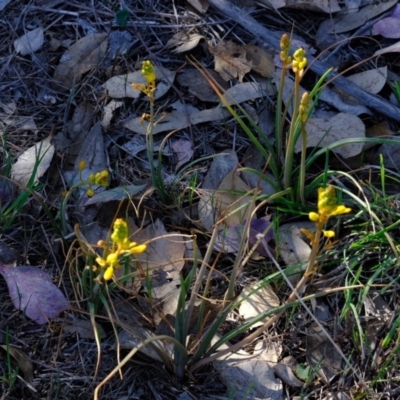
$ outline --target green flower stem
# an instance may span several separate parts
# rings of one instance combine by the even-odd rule
[[[305,206],[305,181],[306,161],[307,139],[306,122],[301,122],[302,149],[300,166],[299,181],[300,189],[299,187],[300,196],[300,200],[303,206],[304,204]]]
[[[286,151],[284,173],[284,189],[291,187],[292,181],[293,154],[294,150],[297,122],[297,118],[299,113],[300,97],[300,71],[296,71],[295,75],[294,96],[294,102],[293,113],[290,125],[287,142]]]
[[[284,87],[285,80],[287,71],[287,67],[284,61],[281,73],[281,78],[278,92],[277,105],[275,117],[275,132],[276,154],[275,153],[276,160],[276,164],[279,169],[281,164],[282,150],[282,143],[283,129],[284,119],[282,113],[282,107]]]

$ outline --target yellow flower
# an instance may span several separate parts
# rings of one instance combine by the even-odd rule
[[[323,230],[323,233],[325,237],[329,238],[333,238],[335,236],[335,232],[331,230]]]
[[[327,222],[330,217],[349,213],[352,209],[342,205],[338,204],[338,200],[336,196],[336,192],[334,186],[329,185],[325,188],[318,188],[318,201],[317,205],[318,209],[318,213],[312,212],[308,215],[311,221],[316,222],[323,224]]]
[[[103,279],[107,281],[111,279],[112,279],[112,278],[114,274],[114,268],[112,267],[108,267],[105,272],[103,278],[105,278]]]
[[[132,83],[132,87],[136,90],[143,92],[147,96],[148,96],[150,100],[154,101],[153,93],[156,89],[156,80],[157,76],[155,70],[155,68],[151,61],[147,60],[142,62],[142,67],[141,72],[147,83],[143,84]]]
[[[310,212],[309,215],[309,219],[314,222],[318,222],[319,220],[319,216],[318,214],[314,212]]]
[[[81,160],[78,167],[78,170],[81,172],[85,169],[86,165],[86,161],[85,160]]]
[[[287,54],[289,54],[290,46],[290,39],[289,35],[285,33],[285,34],[282,35],[280,42],[280,49],[281,47],[280,57],[284,64],[287,65],[291,63],[291,57]]]
[[[302,71],[306,66],[307,64],[307,59],[305,56],[305,50],[302,48],[298,48],[293,55],[292,68],[294,72]]]
[[[131,245],[135,242],[132,242],[129,250],[130,252],[130,254],[135,254],[142,253],[146,250],[147,246],[147,245],[144,244],[140,245],[136,245],[136,242],[134,246]]]
[[[107,264],[114,267],[118,262],[118,253],[111,253],[107,256],[106,263]]]
[[[113,232],[111,236],[111,240],[116,244],[119,245],[123,244],[126,239],[128,239],[129,233],[128,226],[126,222],[121,218],[119,218],[114,221]]]
[[[339,215],[345,214],[351,212],[351,209],[343,205],[339,205],[337,200],[336,193],[334,186],[329,185],[325,188],[318,188],[318,211],[320,215],[326,218]]]
[[[92,188],[88,188],[86,192],[86,194],[88,197],[92,197],[94,196],[94,192]]]
[[[148,84],[152,84],[156,79],[156,75],[154,65],[148,60],[146,60],[142,62],[142,71],[141,69],[142,74],[145,78]]]
[[[107,264],[106,260],[102,259],[104,258],[98,257],[96,259],[97,265],[98,263],[101,267],[105,267]]]
[[[111,237],[112,244],[109,248],[106,242],[102,240],[98,242],[98,246],[104,248],[104,257],[96,257],[96,262],[104,271],[103,276],[104,280],[109,280],[113,277],[115,270],[120,268],[120,262],[119,264],[120,257],[127,254],[129,255],[141,253],[145,251],[147,246],[145,244],[139,245],[135,242],[131,242],[129,239],[129,228],[127,223],[123,218],[119,218],[114,221],[113,230]]]
[[[302,123],[306,123],[308,118],[308,113],[311,106],[311,100],[310,96],[308,92],[305,92],[302,96],[300,103],[299,112],[300,119]]]

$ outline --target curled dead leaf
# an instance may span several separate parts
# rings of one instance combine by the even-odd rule
[[[82,75],[98,65],[104,57],[106,53],[108,45],[107,40],[107,34],[99,33],[95,33],[84,37],[75,43],[63,54],[54,74],[54,81],[52,85],[55,90],[66,91],[70,89],[80,80]]]

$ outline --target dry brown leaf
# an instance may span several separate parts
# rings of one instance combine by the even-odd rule
[[[80,320],[78,319],[71,323],[64,325],[64,332],[70,334],[78,334],[80,338],[89,339],[95,339],[95,334],[91,320]],[[104,330],[100,324],[96,323],[97,334],[103,339],[106,337]]]
[[[121,349],[131,349],[138,346],[145,340],[156,336],[153,331],[140,326],[136,326],[131,329],[127,330],[124,329],[119,332],[118,337],[120,343]],[[173,344],[167,341],[154,340],[152,345],[142,347],[139,351],[149,357],[156,361],[163,362],[163,358],[159,354],[159,352],[153,347],[155,346],[165,353],[169,354],[172,359],[174,347]]]
[[[368,295],[364,297],[364,302],[365,314],[368,321],[366,325],[366,347],[369,354],[376,349],[379,335],[379,333],[383,327],[390,322],[389,322],[393,316],[393,312],[389,306],[380,294],[376,291],[371,290]]]
[[[272,77],[275,70],[275,66],[273,60],[273,54],[266,50],[258,46],[250,45],[245,45],[243,47],[247,53],[247,58],[250,58],[252,61],[252,70],[256,72],[265,77]]]
[[[292,283],[296,282],[299,278],[302,271],[305,270],[307,264],[311,253],[311,248],[309,244],[309,240],[301,233],[300,228],[306,228],[312,232],[315,231],[315,224],[309,221],[296,222],[284,224],[280,226],[276,233],[278,238],[277,243],[277,253],[284,261],[287,266],[286,273]]]
[[[80,80],[82,75],[98,65],[104,57],[106,53],[108,44],[107,41],[107,34],[96,33],[84,37],[75,43],[64,53],[54,74],[54,81],[52,85],[55,90],[66,91],[70,89]]]
[[[270,285],[261,285],[260,282],[256,282],[250,286],[245,288],[238,297],[237,301],[244,299],[239,307],[239,313],[242,318],[243,316],[245,323],[262,313],[275,308],[279,306],[280,302],[278,297]],[[262,325],[266,321],[260,321],[252,325],[252,329]],[[257,291],[253,293],[256,289]]]
[[[205,228],[211,231],[215,223],[219,222],[219,232],[214,247],[218,251],[230,253],[234,253],[238,251],[242,237],[244,233],[244,222],[250,219],[255,205],[249,192],[252,192],[239,176],[235,169],[224,177],[216,191],[204,191],[201,196],[198,206],[198,212],[201,223]]]
[[[220,120],[226,118],[230,115],[229,111],[221,107],[203,110],[199,110],[188,104],[184,105],[178,101],[170,105],[174,109],[172,112],[168,113],[156,124],[152,130],[153,135],[161,132],[179,130],[185,128],[191,124],[195,125],[195,124]],[[149,125],[149,121],[142,121],[142,118],[138,117],[124,123],[123,126],[134,132],[145,135]]]
[[[171,147],[178,159],[178,163],[176,165],[175,170],[177,171],[181,166],[189,161],[193,155],[194,151],[191,141],[184,139],[177,139],[179,140],[172,142]]]
[[[245,194],[251,190],[246,185],[235,170],[226,175],[222,180],[217,190],[213,191],[204,191],[201,196],[198,207],[198,212],[202,225],[207,229],[211,231],[215,223],[221,218],[224,218],[222,223],[224,227],[231,227],[235,228],[250,217],[252,208],[248,206],[251,204],[251,196]],[[231,234],[235,237],[237,237],[233,228],[233,232],[226,232],[227,236]]]
[[[124,105],[124,101],[120,101],[112,100],[104,107],[103,114],[104,112],[103,117],[101,123],[101,124],[103,128],[107,128],[109,126],[115,110]]]
[[[375,94],[379,93],[383,88],[386,83],[387,79],[387,66],[386,66],[366,71],[348,76],[346,78],[366,91],[370,93]]]
[[[356,13],[351,13],[344,16],[344,17],[337,21],[332,31],[337,34],[350,31],[359,27],[369,20],[388,10],[397,3],[397,0],[389,0],[386,2],[371,3],[366,6]]]
[[[220,41],[216,46],[210,48],[210,52],[214,55],[215,63],[215,69],[221,76],[224,80],[228,81],[237,77],[241,83],[245,74],[251,71],[253,65],[252,60],[248,58],[247,53],[243,46],[238,45],[231,41],[224,42]]]
[[[225,91],[224,96],[227,102],[231,105],[267,96],[273,96],[276,94],[276,90],[270,82],[264,81],[266,82],[251,82],[239,83],[231,87]]]
[[[95,109],[89,101],[84,101],[78,105],[75,110],[71,121],[67,123],[67,128],[69,135],[73,140],[80,139],[86,135],[89,131],[92,124],[93,116],[95,113]],[[82,143],[79,144],[79,150],[81,147]]]
[[[291,387],[301,387],[305,384],[297,378],[289,366],[282,363],[277,363],[273,368],[276,375],[278,377],[287,385]]]
[[[1,11],[9,4],[11,0],[0,0],[0,11]]]
[[[224,177],[215,194],[215,203],[214,214],[219,215],[219,217],[223,217],[223,223],[227,226],[235,226],[251,218],[252,208],[250,206],[252,202],[252,196],[247,194],[251,191],[250,189],[239,176],[237,171],[233,171]]]
[[[177,76],[177,80],[181,86],[187,87],[189,92],[201,100],[207,102],[219,102],[219,98],[215,92],[206,79],[200,71],[196,69],[189,69],[184,71]],[[205,69],[204,71],[207,75],[211,75],[211,78],[216,81],[219,87],[222,87],[222,92],[229,88],[229,85],[221,78],[219,74],[212,70]]]
[[[236,169],[238,166],[239,161],[235,151],[233,150],[226,150],[221,153],[215,155],[213,161],[210,166],[207,173],[202,185],[202,190],[217,190],[225,176]]]
[[[317,370],[318,375],[324,383],[329,383],[338,374],[342,371],[341,364],[342,366],[342,358],[340,354],[319,326],[314,322],[308,330],[306,341],[306,355],[308,363],[313,370]]]
[[[0,128],[3,123],[5,126],[9,126],[14,128],[17,130],[27,130],[32,131],[36,133],[38,130],[37,126],[33,117],[29,116],[10,115],[2,113],[0,113]]]
[[[183,31],[179,31],[170,39],[168,41],[166,45],[167,48],[175,48],[171,51],[175,53],[180,53],[184,52],[189,51],[196,47],[200,41],[205,37],[197,33],[188,33]]]
[[[1,348],[8,354],[9,354],[16,360],[19,367],[23,373],[25,381],[29,383],[33,380],[34,376],[34,369],[31,360],[27,354],[22,350],[12,346],[6,345],[0,345]]]
[[[214,368],[219,372],[221,380],[226,384],[229,393],[235,393],[230,398],[234,400],[253,399],[284,400],[283,383],[275,376],[273,367],[281,351],[278,349],[271,348],[259,350],[257,345],[252,355],[242,350],[232,353],[225,357],[217,360],[213,362]]]
[[[374,55],[375,56],[393,52],[396,53],[400,52],[400,41],[394,44],[382,49],[375,52]]]
[[[310,118],[306,126],[307,132],[307,147],[324,147],[343,139],[358,138],[365,138],[365,126],[361,119],[352,114],[346,113],[339,113],[331,118]],[[344,158],[349,158],[357,155],[363,150],[363,143],[348,143],[342,146],[334,148],[332,151]],[[302,144],[300,139],[296,144],[295,149],[296,153],[302,151]]]
[[[153,224],[151,224],[144,229],[136,232],[132,238],[135,242],[142,243],[150,241],[145,252],[136,255],[136,258],[140,264],[142,271],[144,271],[142,285],[146,288],[151,288],[152,293],[150,297],[161,304],[158,305],[163,309],[161,315],[154,315],[155,321],[160,321],[164,314],[172,314],[175,312],[179,296],[179,290],[178,288],[180,283],[179,274],[185,263],[184,254],[186,249],[183,236],[176,232],[167,232],[162,222],[158,220]]]
[[[22,153],[18,158],[17,162],[11,167],[11,177],[25,186],[27,185],[36,167],[36,174],[33,182],[35,185],[40,177],[42,177],[49,167],[54,154],[54,145],[51,143],[52,137],[48,135],[48,137],[37,143]]]
[[[42,26],[28,32],[19,38],[14,41],[14,47],[17,53],[19,53],[24,56],[28,54],[33,53],[41,48],[43,44],[44,40],[44,31]]]
[[[388,123],[388,121],[384,121],[380,123],[367,128],[366,131],[366,137],[369,138],[388,138],[394,136],[395,136],[396,133],[390,129],[390,127]],[[375,144],[373,143],[365,143],[364,148],[364,150],[369,149],[375,146]],[[379,161],[377,161],[378,163],[379,165]]]
[[[187,0],[187,2],[191,5],[198,11],[201,13],[206,13],[209,7],[209,5],[207,1],[205,0]]]
[[[134,72],[126,74],[115,76],[106,81],[103,85],[103,87],[107,92],[108,96],[115,98],[122,98],[127,97],[136,99],[140,96],[142,92],[133,88],[131,83],[142,84],[147,82],[140,69]],[[163,96],[170,88],[175,78],[175,71],[170,71],[160,66],[155,66],[155,71],[157,78],[157,82],[156,89],[154,93],[154,98],[157,99]]]

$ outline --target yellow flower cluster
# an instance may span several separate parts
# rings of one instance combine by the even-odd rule
[[[326,223],[330,217],[345,214],[351,212],[351,209],[343,205],[339,205],[336,195],[335,186],[329,185],[325,188],[318,188],[318,201],[317,205],[318,209],[318,214],[312,211],[309,215],[311,221],[318,222]]]
[[[308,113],[311,106],[311,100],[310,96],[308,92],[305,92],[302,96],[300,103],[299,112],[300,119],[302,123],[306,123],[308,118]]]
[[[151,99],[153,98],[153,95],[156,88],[156,80],[157,76],[156,74],[154,65],[148,60],[142,61],[142,67],[141,72],[143,76],[146,80],[146,84],[141,84],[133,83],[132,86],[133,88],[142,92],[146,95]]]
[[[280,49],[281,47],[280,57],[285,66],[291,64],[292,60],[290,56],[289,57],[290,45],[290,39],[289,35],[285,33],[285,34],[282,35],[280,42]]]
[[[291,66],[294,73],[301,77],[307,64],[307,59],[305,56],[305,51],[302,47],[296,50],[293,55],[293,59],[289,56],[291,41],[290,36],[286,33],[282,35],[280,42],[280,57],[285,67]]]
[[[88,181],[82,181],[82,173],[86,166],[86,162],[85,160],[81,160],[78,166],[78,169],[80,174],[80,178],[82,182],[79,184],[89,184],[89,187],[86,192],[86,193],[88,197],[92,197],[94,195],[94,191],[92,187],[90,185],[95,185],[104,187],[108,187],[109,183],[109,177],[110,175],[108,171],[106,170],[101,171],[94,174],[90,174],[88,178]]]
[[[108,281],[113,277],[115,270],[120,269],[120,263],[119,263],[121,256],[128,254],[135,254],[144,252],[147,246],[145,244],[139,245],[135,242],[131,242],[129,239],[129,231],[127,222],[120,218],[115,220],[113,227],[113,232],[111,236],[112,244],[110,248],[104,240],[98,241],[98,246],[104,248],[104,253],[103,257],[97,257],[96,260],[97,264],[101,267],[104,272],[103,275],[104,280]]]
[[[311,221],[315,222],[317,230],[322,231],[323,235],[328,238],[334,238],[335,234],[333,230],[323,230],[323,228],[327,222],[330,217],[336,216],[349,213],[352,209],[338,203],[335,187],[329,184],[326,188],[318,188],[318,201],[317,205],[318,209],[318,212],[310,212],[309,217]],[[314,233],[311,232],[306,229],[301,229],[302,233],[309,239],[314,243],[315,237]]]
[[[98,172],[95,174],[90,174],[88,179],[90,184],[106,187],[109,185],[109,173],[106,169],[102,171]],[[92,197],[94,194],[94,190],[90,187],[89,187],[86,192],[86,193],[88,197]]]
[[[305,56],[305,50],[302,48],[300,48],[295,51],[293,55],[292,68],[295,73],[300,73],[301,76],[303,71],[307,64],[307,59]]]

